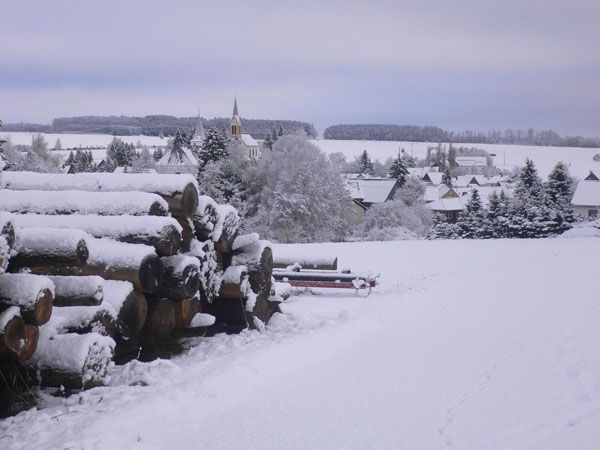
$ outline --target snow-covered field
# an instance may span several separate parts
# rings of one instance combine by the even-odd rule
[[[305,245],[306,250],[318,255],[338,254],[341,266],[381,273],[381,284],[367,299],[349,292],[329,292],[319,295],[304,294],[284,303],[285,315],[274,316],[264,333],[253,331],[238,335],[199,339],[199,344],[184,355],[145,367],[133,365],[115,371],[113,386],[92,390],[65,400],[49,399],[46,406],[0,422],[0,448],[78,448],[111,449],[149,448],[264,449],[366,448],[381,449],[597,449],[600,441],[600,279],[600,238],[518,241],[418,241]]]
[[[591,169],[600,174],[600,162],[593,161],[593,156],[600,152],[599,148],[541,147],[537,146],[474,144],[455,144],[456,146],[477,147],[496,155],[494,162],[496,166],[510,170],[516,166],[522,166],[526,158],[533,159],[541,175],[545,178],[559,160],[569,164],[571,173],[580,179],[586,177]],[[364,150],[368,151],[372,159],[378,159],[383,162],[388,158],[396,156],[400,148],[404,148],[408,153],[421,158],[425,157],[427,146],[437,145],[433,143],[413,143],[394,141],[319,140],[314,142],[326,153],[342,152],[349,160],[356,157]],[[63,148],[88,147],[106,147],[114,137],[110,135],[86,134],[46,134],[46,139],[51,147],[60,137]],[[159,146],[166,145],[167,140],[154,136],[126,136],[121,138],[126,142],[136,144],[139,140],[143,145],[152,146]],[[31,144],[32,133],[20,132],[10,132],[4,133],[0,132],[0,136],[9,136],[14,144]],[[104,158],[105,154],[103,150],[93,151],[94,161],[99,162]],[[62,156],[67,157],[69,152],[62,152]]]

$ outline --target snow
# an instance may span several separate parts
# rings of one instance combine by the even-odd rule
[[[370,179],[352,179],[346,181],[346,185],[353,198],[358,199],[365,203],[382,203],[389,197],[393,189],[396,184],[396,180],[390,179],[368,178]]]
[[[105,314],[116,320],[118,313],[113,306],[107,303],[94,306],[80,306],[54,307],[52,313],[50,320],[43,327],[48,330],[48,334],[63,334],[70,329],[82,328],[88,326],[95,317],[99,314]],[[93,330],[101,333],[101,330]]]
[[[227,268],[224,272],[221,278],[222,282],[230,284],[235,284],[239,283],[243,275],[247,274],[248,270],[246,266],[242,265],[232,265]]]
[[[570,230],[568,230],[561,234],[561,238],[575,238],[596,237],[600,237],[600,219],[592,222],[587,222],[575,224]]]
[[[236,237],[232,245],[232,250],[235,251],[241,249],[250,245],[256,242],[260,239],[258,233],[248,233],[250,234],[241,235]]]
[[[131,244],[114,241],[106,238],[102,239],[91,238],[88,241],[89,256],[87,264],[92,266],[97,264],[106,265],[114,269],[125,268],[138,267],[145,258],[149,256],[157,256],[153,247],[141,244]],[[105,301],[106,299],[106,291],[105,293]]]
[[[600,181],[591,181],[581,180],[578,184],[572,199],[571,204],[577,206],[600,206]]]
[[[87,244],[91,237],[83,231],[78,229],[60,229],[41,227],[39,228],[17,228],[17,233],[19,234],[20,244],[19,254],[30,257],[39,256],[70,256],[75,253],[79,243],[82,241]]]
[[[32,191],[0,190],[0,209],[16,213],[30,213],[56,215],[67,214],[91,214],[114,215],[128,214],[135,215],[146,215],[150,212],[153,205],[159,205],[165,216],[168,211],[168,205],[164,199],[156,194],[141,192],[106,192],[66,191]]]
[[[215,322],[215,317],[209,314],[201,313],[197,313],[193,318],[190,325],[191,328],[202,327],[207,327],[213,325]]]
[[[262,255],[265,249],[271,247],[271,243],[266,240],[259,240],[248,246],[243,248],[239,253],[233,255],[232,260],[232,265],[246,266],[249,270],[253,271],[260,270],[260,263]]]
[[[599,148],[546,147],[521,145],[453,143],[454,147],[475,147],[496,155],[493,159],[496,167],[511,170],[515,167],[524,165],[526,158],[533,160],[541,177],[546,178],[556,163],[560,161],[567,162],[572,175],[582,179],[588,175],[591,169],[600,174],[600,162],[593,161],[593,156],[600,152]],[[366,149],[372,159],[379,159],[382,163],[388,158],[396,157],[400,148],[404,148],[408,154],[424,159],[426,155],[428,146],[437,146],[437,143],[413,143],[397,141],[327,140],[313,141],[327,154],[342,152],[349,161],[358,156]]]
[[[431,449],[522,449],[526,448],[596,450],[600,441],[600,355],[597,350],[600,337],[599,277],[600,239],[425,241],[295,245],[291,248],[317,256],[338,255],[341,264],[359,272],[382,272],[381,284],[367,297],[346,291],[315,292],[292,297],[280,305],[285,314],[274,315],[263,332],[247,330],[238,335],[197,338],[188,353],[170,360],[175,366],[155,362],[156,369],[137,367],[141,382],[94,389],[65,399],[44,396],[44,405],[0,422],[2,448],[92,448],[103,449],[152,448],[168,449],[201,447],[207,449],[258,448],[312,449],[316,448]],[[127,366],[113,369],[113,380],[132,368]]]
[[[72,134],[42,133],[50,148],[53,147],[57,139],[61,139],[62,149],[73,149],[89,147],[103,147],[104,152],[114,138],[114,135],[102,134]],[[129,144],[135,144],[139,141],[145,146],[165,146],[168,139],[155,136],[134,135],[136,136],[119,136],[120,139]],[[31,145],[33,136],[39,133],[23,132],[0,132],[0,137],[9,137],[13,144],[27,145]]]
[[[233,236],[239,227],[240,223],[240,218],[237,210],[232,206],[228,204],[218,204],[216,209],[217,213],[217,220],[211,233],[211,239],[215,242],[219,241],[224,232],[228,236]]]
[[[13,221],[17,227],[28,227],[71,228],[80,229],[96,237],[110,237],[114,239],[129,236],[139,236],[160,237],[166,227],[171,227],[182,233],[182,226],[173,217],[151,216],[142,216],[122,215],[118,216],[82,215],[57,215],[51,216],[40,214],[14,214]]]
[[[466,207],[464,201],[460,198],[442,198],[426,204],[425,206],[430,209],[434,211],[461,211],[467,208]]]
[[[288,266],[292,266],[298,263],[297,268],[301,268],[303,262],[305,267],[306,268],[313,268],[318,266],[338,264],[337,263],[335,254],[325,255],[316,255],[310,252],[308,252],[301,246],[296,246],[281,244],[276,244],[271,246],[273,253],[273,260],[275,264]]]
[[[177,273],[182,273],[187,266],[193,266],[200,270],[200,263],[197,257],[182,255],[175,255],[167,257],[162,257],[161,260],[165,269],[169,269],[170,272]]]
[[[55,292],[57,297],[75,297],[88,296],[92,293],[98,304],[103,302],[103,292],[102,287],[104,280],[98,276],[47,276],[51,280],[55,287]]]
[[[40,336],[36,351],[27,364],[40,369],[48,368],[67,373],[81,374],[81,378],[84,383],[98,378],[103,379],[106,373],[97,373],[98,368],[106,365],[107,359],[110,359],[116,343],[111,338],[97,333],[80,334],[54,334],[54,330],[47,325],[40,327]],[[113,365],[109,362],[108,367]]]
[[[122,305],[129,295],[134,289],[132,284],[126,281],[110,280],[103,280],[103,293],[104,297],[103,304],[110,304],[117,312],[120,311]]]
[[[6,172],[2,178],[6,189],[19,190],[64,191],[74,190],[114,192],[127,192],[136,191],[166,195],[172,195],[176,193],[181,193],[188,184],[193,184],[197,189],[197,181],[193,176],[181,174],[147,174],[139,173],[133,174],[103,173],[99,172],[89,173],[64,174],[23,172]]]
[[[28,307],[35,305],[39,295],[43,290],[48,289],[54,297],[54,286],[50,279],[45,276],[22,273],[12,274],[7,273],[5,274],[0,274],[0,298],[2,301],[15,306]]]

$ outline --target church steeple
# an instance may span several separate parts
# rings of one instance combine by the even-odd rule
[[[233,109],[233,113],[232,117],[230,121],[230,132],[232,136],[236,138],[240,138],[242,133],[242,128],[241,119],[238,111],[237,98],[235,98],[234,103]]]
[[[200,109],[198,109],[198,113],[197,122],[195,129],[194,135],[192,139],[192,143],[193,143],[200,146],[204,143],[205,133],[202,120],[200,114]]]

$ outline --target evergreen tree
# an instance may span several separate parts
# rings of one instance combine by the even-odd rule
[[[202,147],[199,151],[198,157],[201,170],[210,162],[218,161],[227,157],[228,155],[228,137],[222,130],[215,128],[209,128],[204,141]]]
[[[543,197],[543,185],[532,160],[528,158],[526,160],[525,166],[520,173],[518,182],[516,187],[515,194],[522,199],[526,196],[530,196],[533,201],[541,201]]]
[[[280,128],[277,130],[273,129],[266,137],[263,142],[264,149],[265,148],[269,150],[272,150],[273,145],[278,139],[284,135],[284,132],[282,127],[278,127]]]
[[[473,189],[470,199],[467,205],[467,212],[470,213],[478,213],[482,210],[482,206],[481,199],[479,193],[477,189]]]
[[[409,172],[405,165],[404,161],[399,154],[397,158],[393,162],[388,171],[389,176],[394,179],[398,180],[398,186],[401,187],[404,185],[407,179]]]
[[[62,144],[60,138],[57,138],[57,139],[54,146],[53,150],[62,150]]]
[[[126,167],[131,166],[134,159],[136,155],[134,147],[132,144],[128,144],[116,137],[114,137],[107,150],[107,159],[111,161],[111,165],[114,165],[116,167]]]
[[[374,167],[372,162],[366,150],[364,150],[360,156],[359,159],[358,163],[359,167],[359,171],[361,174],[365,174],[372,175],[374,171]]]
[[[456,158],[457,154],[456,150],[450,142],[449,147],[447,160],[448,162],[448,168],[452,169],[457,167],[457,166]]]
[[[443,174],[442,179],[442,183],[446,185],[447,187],[452,188],[453,186],[453,182],[452,177],[449,171],[449,169],[446,169]]]
[[[155,162],[159,161],[163,156],[163,152],[162,152],[161,148],[156,148],[156,149],[153,154],[153,158]]]

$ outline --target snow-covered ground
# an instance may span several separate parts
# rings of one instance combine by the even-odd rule
[[[600,442],[600,285],[600,238],[516,241],[416,241],[303,245],[315,255],[339,255],[340,266],[381,273],[381,285],[367,298],[344,291],[294,297],[283,305],[286,314],[274,317],[263,334],[255,331],[203,339],[184,356],[142,367],[134,364],[116,371],[112,387],[98,388],[65,400],[49,399],[46,406],[0,422],[0,448],[83,448],[106,449],[134,448],[277,449],[353,448],[394,449],[543,449],[597,449]]]
[[[486,150],[491,154],[495,154],[494,163],[497,167],[511,170],[516,166],[523,166],[526,158],[532,159],[535,163],[541,176],[546,177],[559,160],[568,163],[571,173],[579,178],[583,178],[588,175],[590,169],[600,173],[600,162],[593,161],[593,155],[600,153],[600,148],[549,147],[495,144],[452,144],[456,146],[474,147]],[[325,153],[341,152],[349,159],[358,156],[363,150],[367,150],[372,159],[378,159],[383,163],[387,158],[396,156],[402,147],[407,153],[423,159],[426,155],[427,147],[438,145],[434,143],[411,143],[395,141],[365,141],[343,140],[321,140],[316,142]]]
[[[586,177],[591,169],[600,174],[600,162],[596,162],[592,159],[595,154],[600,153],[600,149],[595,148],[546,147],[513,145],[471,144],[455,144],[456,146],[477,147],[496,155],[494,162],[496,166],[510,170],[516,166],[522,166],[526,158],[531,158],[535,163],[541,175],[545,178],[559,160],[569,164],[571,173],[579,178]],[[372,159],[378,159],[383,162],[388,158],[396,156],[400,148],[404,148],[408,153],[421,158],[425,157],[427,147],[437,143],[412,143],[396,141],[319,140],[314,142],[326,153],[342,152],[349,160],[356,157],[364,150],[368,151]],[[60,137],[63,149],[81,147],[107,147],[114,137],[110,135],[90,134],[46,134],[46,139],[50,146],[54,146],[56,139]],[[139,142],[147,146],[163,146],[167,144],[167,140],[154,136],[125,136],[120,138],[126,142],[135,144]],[[14,144],[30,144],[32,139],[32,133],[22,132],[4,132],[0,131],[0,137],[9,136]],[[92,151],[94,160],[99,163],[105,156],[104,150]],[[68,157],[68,151],[62,151],[61,156]]]

